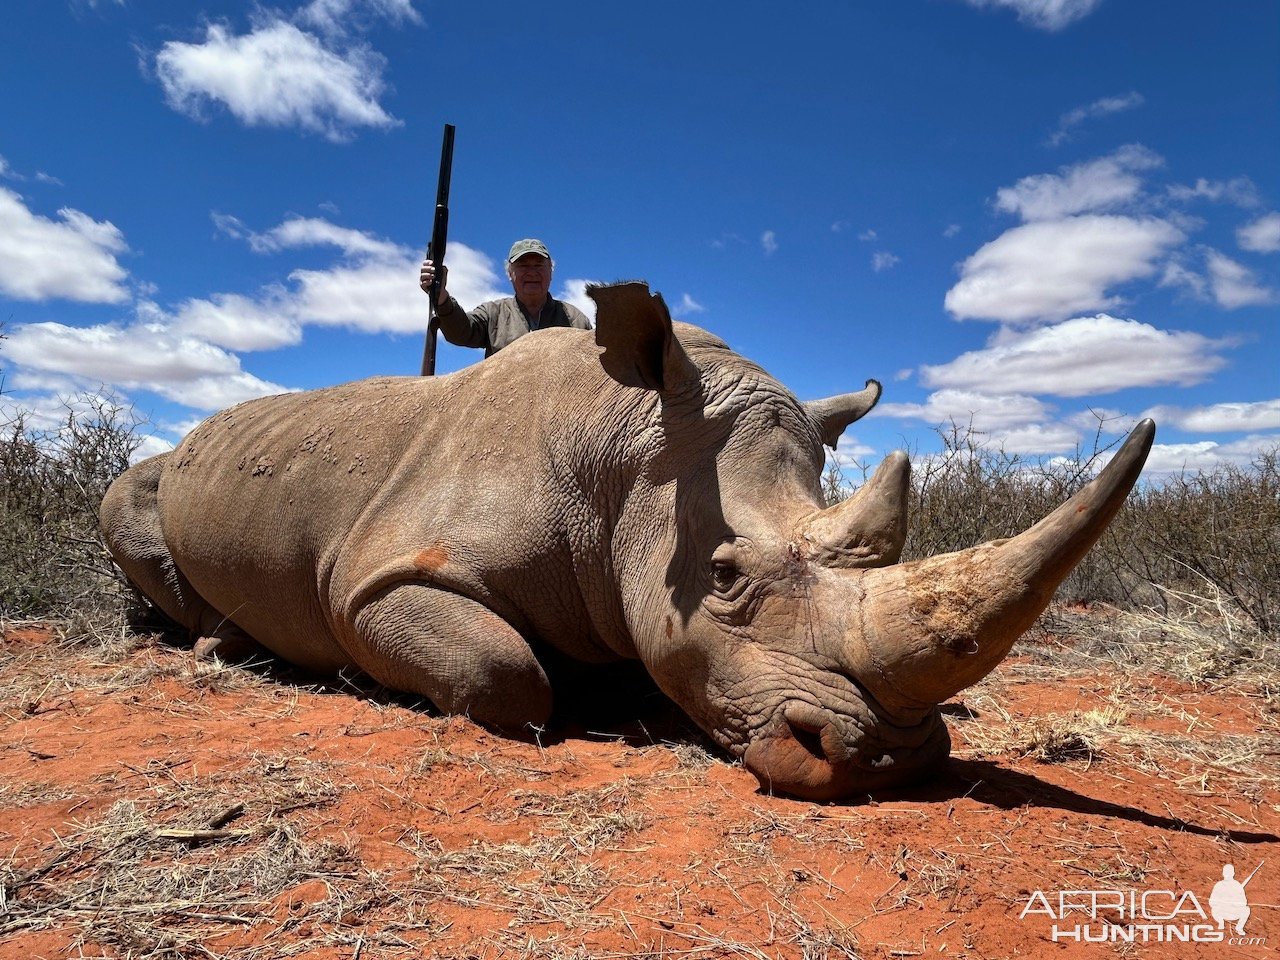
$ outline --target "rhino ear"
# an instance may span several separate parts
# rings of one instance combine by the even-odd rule
[[[662,391],[671,388],[676,378],[686,374],[688,361],[673,332],[670,314],[661,294],[651,295],[646,282],[627,282],[608,285],[590,285],[586,291],[597,305],[595,336],[597,344],[604,349],[599,359],[608,375],[623,385]]]
[[[805,408],[820,430],[823,443],[834,449],[845,428],[868,413],[877,403],[882,389],[878,381],[870,378],[862,391],[804,403]]]

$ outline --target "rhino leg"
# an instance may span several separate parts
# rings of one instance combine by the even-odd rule
[[[480,722],[516,732],[543,725],[551,714],[552,694],[546,674],[527,643],[505,620],[475,601],[426,584],[403,583],[384,590],[362,607],[355,616],[355,649],[349,651],[358,665],[385,686],[425,696],[444,713],[464,714]]]
[[[138,463],[115,480],[107,492],[100,509],[100,525],[112,557],[132,584],[172,621],[192,632],[203,644],[199,651],[202,656],[212,652],[225,641],[244,651],[258,644],[198,594],[174,562],[162,532],[157,501],[160,478],[168,454],[161,454]]]

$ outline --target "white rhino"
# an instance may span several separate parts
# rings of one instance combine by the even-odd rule
[[[439,378],[389,377],[245,402],[202,422],[172,452],[140,463],[116,480],[102,504],[102,527],[117,564],[166,615],[203,638],[249,637],[287,661],[322,672],[356,666],[389,687],[425,696],[440,709],[513,731],[548,721],[554,697],[543,663],[549,650],[587,664],[639,658],[662,690],[770,789],[816,800],[850,796],[927,775],[944,763],[950,742],[937,705],[993,670],[1109,522],[1141,470],[1155,430],[1149,420],[1140,425],[1101,476],[1047,518],[1017,537],[911,563],[897,563],[905,533],[909,462],[895,452],[853,499],[826,509],[821,495],[822,450],[877,402],[880,387],[804,404],[766,372],[702,329],[672,322],[664,302],[640,282],[594,288],[597,331],[547,329],[474,366]]]

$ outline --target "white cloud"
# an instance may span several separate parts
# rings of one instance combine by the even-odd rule
[[[250,126],[297,126],[335,141],[347,140],[358,127],[385,128],[399,124],[377,102],[384,88],[381,75],[385,60],[366,46],[354,45],[341,52],[328,48],[315,36],[284,20],[273,20],[244,35],[233,35],[225,25],[209,24],[203,43],[167,42],[155,58],[155,68],[171,108],[200,120],[207,103],[220,103],[241,121]]]
[[[982,8],[992,7],[1011,9],[1016,13],[1019,21],[1035,28],[1051,31],[1059,30],[1088,15],[1100,4],[1102,0],[966,0],[972,6]]]
[[[406,258],[400,263],[381,261],[337,266],[322,270],[295,269],[289,277],[298,287],[291,297],[291,305],[295,316],[304,323],[345,327],[366,332],[411,333],[425,329],[428,300],[413,280],[417,262]],[[452,293],[455,284],[451,269],[449,288]]]
[[[858,234],[858,240],[865,242],[870,242],[876,240],[878,236],[877,232],[873,229],[868,229]]]
[[[1209,284],[1216,302],[1225,309],[1271,304],[1277,301],[1277,292],[1259,284],[1251,271],[1237,262],[1214,250],[1207,250],[1207,259]]]
[[[762,233],[760,240],[765,255],[772,255],[778,248],[775,231],[771,230],[767,230]]]
[[[158,454],[170,452],[176,446],[173,442],[154,435],[149,434],[142,437],[138,446],[130,458],[130,463],[136,463]]]
[[[921,379],[926,386],[983,392],[995,386],[1005,392],[1073,397],[1107,393],[1126,388],[1174,384],[1185,386],[1199,383],[1226,364],[1219,351],[1234,344],[1227,340],[1215,341],[1194,332],[1163,331],[1144,323],[1104,315],[1080,317],[1049,327],[1023,332],[1002,331],[982,350],[969,352],[945,364],[921,367]]]
[[[1052,413],[1052,408],[1042,401],[1024,394],[998,394],[969,389],[942,389],[931,394],[924,403],[879,403],[873,412],[877,415],[906,419],[915,419],[931,424],[955,423],[972,425],[974,429],[981,431],[1005,430],[1025,426],[1048,419]]]
[[[1144,473],[1149,476],[1162,474],[1177,475],[1184,472],[1191,474],[1210,471],[1224,466],[1247,467],[1252,463],[1260,451],[1273,449],[1280,445],[1280,434],[1253,435],[1228,443],[1207,440],[1193,443],[1153,445],[1144,467]]]
[[[1183,287],[1196,299],[1208,299],[1208,283],[1205,277],[1189,267],[1183,258],[1179,257],[1169,261],[1165,266],[1159,283],[1160,287]]]
[[[297,286],[289,295],[291,313],[300,323],[343,326],[366,332],[418,333],[426,327],[427,299],[415,282],[420,261],[418,252],[397,247],[394,252],[331,267],[325,270],[294,270],[289,277]],[[449,243],[446,258],[449,293],[469,310],[485,301],[510,295],[509,289],[503,290],[490,258],[457,241]]]
[[[881,272],[891,268],[899,263],[901,258],[890,252],[886,251],[878,251],[873,254],[871,262],[874,272]]]
[[[576,278],[564,281],[560,290],[556,295],[557,299],[575,306],[581,311],[594,323],[596,314],[596,303],[587,295],[586,290],[589,285],[599,283],[599,281]]]
[[[12,422],[21,417],[26,428],[31,431],[53,434],[65,429],[71,416],[80,420],[96,418],[103,401],[124,411],[124,422],[137,422],[136,432],[139,442],[129,460],[133,464],[154,455],[170,451],[175,445],[173,440],[179,438],[201,421],[194,418],[183,430],[135,418],[136,414],[130,411],[130,399],[115,392],[102,394],[68,378],[60,378],[59,384],[41,393],[26,393],[20,397],[7,393],[0,396],[0,422]],[[156,433],[170,434],[174,439],[163,438]],[[15,389],[41,389],[29,385]]]
[[[216,411],[250,399],[288,392],[289,388],[263,380],[243,370],[229,375],[212,375],[177,384],[158,384],[149,388],[180,404],[200,410]]]
[[[33,213],[18,194],[0,186],[0,292],[16,299],[35,301],[62,299],[93,303],[122,303],[130,297],[124,283],[128,274],[116,258],[129,250],[122,232],[109,221],[96,221],[76,209],[60,208],[57,221]]]
[[[951,238],[959,234],[962,229],[961,225],[952,223],[948,225],[943,231],[943,236],[946,238]]]
[[[18,397],[8,391],[0,395],[0,424],[10,425],[20,421],[27,430],[38,433],[53,433],[65,426],[70,416],[76,409],[74,398],[78,392],[72,384],[69,390],[56,389],[48,393],[26,395]]]
[[[1112,215],[1085,215],[1057,221],[1039,221],[1013,228],[979,249],[961,265],[961,279],[945,296],[945,306],[956,318],[986,318],[1012,323],[1059,319],[1081,312],[1114,308],[1123,301],[1106,291],[1122,282],[1154,275],[1158,261],[1169,249],[1186,239],[1183,233],[1166,221],[1152,218],[1139,219]]]
[[[1264,253],[1280,252],[1280,212],[1272,211],[1237,229],[1236,235],[1240,248],[1250,251]]]
[[[1004,187],[997,191],[996,206],[1000,211],[1017,214],[1025,221],[1057,219],[1074,214],[1112,209],[1133,200],[1141,192],[1142,180],[1136,173],[1160,166],[1164,162],[1160,156],[1139,145],[1128,145],[1107,156],[1065,168],[1058,174],[1042,174],[1023,178],[1011,187]]]
[[[1008,453],[1031,454],[1042,454],[1055,453],[1075,449],[1081,438],[1079,431],[1064,423],[1052,422],[1040,424],[1031,424],[1021,427],[992,432],[989,438]]]
[[[1150,417],[1159,424],[1172,426],[1186,431],[1209,433],[1271,430],[1280,429],[1280,399],[1252,402],[1225,402],[1203,407],[1185,408],[1163,405],[1152,407],[1143,413],[1141,417]]]
[[[867,459],[876,453],[875,449],[866,445],[850,434],[846,433],[839,438],[835,452],[825,448],[827,462],[834,462],[841,471],[862,471],[864,467],[873,466],[867,463]]]
[[[291,308],[283,291],[272,287],[258,300],[235,294],[214,294],[208,299],[188,299],[181,304],[172,319],[173,329],[177,332],[194,336],[216,345],[239,351],[269,350],[300,343],[302,335],[301,327]]]
[[[1199,178],[1194,186],[1180,185],[1169,185],[1168,190],[1169,196],[1176,200],[1185,202],[1200,199],[1216,202],[1226,202],[1242,208],[1256,207],[1260,202],[1256,185],[1247,177],[1241,176],[1228,181],[1211,181],[1204,178]]]
[[[321,218],[289,217],[279,225],[264,233],[248,232],[247,237],[251,248],[258,253],[275,252],[285,249],[327,245],[337,247],[349,256],[374,257],[397,259],[401,257],[403,249],[396,244],[363,231],[342,227]]]
[[[1197,259],[1204,258],[1204,274],[1189,266],[1190,258],[1186,255],[1179,255],[1165,266],[1160,282],[1161,286],[1182,287],[1195,299],[1214,303],[1225,309],[1272,304],[1280,301],[1280,293],[1261,284],[1250,269],[1210,247],[1199,247],[1195,253]]]
[[[287,284],[269,284],[254,295],[223,293],[187,300],[168,310],[146,299],[136,301],[134,323],[76,327],[55,323],[21,324],[9,332],[4,359],[12,361],[10,388],[58,390],[65,393],[107,385],[126,390],[144,389],[197,409],[214,410],[259,395],[282,392],[285,388],[245,372],[235,351],[274,349],[298,343],[306,324],[339,325],[365,332],[421,333],[426,327],[427,301],[415,282],[420,253],[367,233],[317,219],[291,218],[266,232],[256,233],[232,217],[215,217],[219,231],[241,239],[261,253],[318,245],[337,247],[343,258],[328,269],[293,270]],[[449,290],[466,309],[506,294],[488,256],[455,241],[448,250]],[[594,305],[583,296],[585,313],[594,314]],[[585,281],[569,281],[569,286],[585,287]]]
[[[360,26],[362,20],[370,16],[379,16],[397,23],[421,23],[421,18],[412,5],[412,0],[313,0],[298,13],[297,21],[310,25],[330,35],[344,35],[352,25]]]
[[[446,261],[449,270],[448,281],[448,291],[464,308],[471,310],[483,302],[502,297],[511,296],[513,292],[506,276],[499,274],[492,259],[480,251],[451,239],[447,246]],[[413,257],[413,278],[417,278],[419,259],[415,253]],[[594,316],[594,307],[590,312],[586,311],[588,316]],[[584,287],[588,281],[582,281]]]
[[[965,389],[942,389],[931,394],[923,404],[903,403],[880,403],[872,415],[918,420],[930,425],[954,424],[972,430],[1011,453],[1035,454],[1056,452],[1073,448],[1082,436],[1078,427],[1051,419],[1055,408],[1034,397],[1023,394],[997,394]]]
[[[146,389],[193,408],[213,410],[252,397],[281,392],[286,389],[243,372],[237,357],[198,338],[178,333],[160,324],[143,323],[130,326],[104,325],[82,328],[51,322],[18,325],[11,331],[5,353],[15,362],[29,369],[67,376],[90,390],[104,384],[130,389]]]
[[[303,324],[341,326],[365,332],[418,333],[426,328],[427,299],[415,282],[421,253],[360,230],[343,227],[323,219],[291,217],[265,232],[255,232],[233,217],[217,214],[215,222],[223,233],[244,240],[259,254],[312,246],[333,246],[342,251],[345,260],[325,269],[296,269],[288,275],[293,286],[270,285],[251,298],[226,293],[182,304],[173,322],[183,330],[235,349],[266,349],[298,342]],[[488,256],[460,242],[450,242],[446,258],[449,292],[468,310],[487,300],[509,295]]]
[[[35,393],[45,393],[51,396],[65,396],[74,395],[80,388],[79,383],[72,377],[19,367],[4,371],[4,379],[5,395],[10,392],[30,394]]]
[[[1105,435],[1113,435],[1127,433],[1141,419],[1118,409],[1104,407],[1091,403],[1087,409],[1074,412],[1064,417],[1064,422],[1068,423],[1080,430],[1095,434],[1100,432]]]
[[[1057,146],[1070,138],[1072,130],[1087,120],[1129,110],[1141,106],[1146,100],[1136,90],[1124,95],[1101,98],[1085,106],[1075,108],[1060,116],[1058,129],[1049,137],[1050,145]]]
[[[747,242],[738,234],[730,232],[723,232],[720,237],[710,241],[710,246],[715,249],[725,249],[731,245],[743,245]]]
[[[841,233],[850,228],[852,224],[847,220],[837,220],[831,224],[831,231],[834,233]]]
[[[681,298],[672,311],[674,315],[681,316],[705,312],[705,307],[694,299],[688,292],[682,294]]]

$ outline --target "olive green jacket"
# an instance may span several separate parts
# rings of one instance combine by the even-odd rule
[[[579,310],[570,304],[549,297],[537,320],[531,317],[515,297],[511,297],[484,303],[468,313],[451,295],[437,310],[439,328],[449,342],[458,346],[484,348],[486,357],[490,356],[508,345],[517,338],[535,330],[551,327],[570,327],[580,329],[591,329],[590,320]]]

